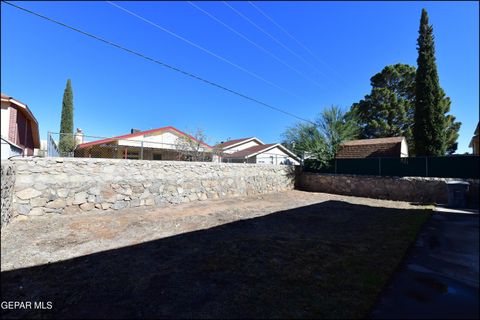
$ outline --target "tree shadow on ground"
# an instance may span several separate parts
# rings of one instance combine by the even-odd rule
[[[364,206],[336,201],[329,201],[243,220],[211,228],[177,235],[123,248],[101,252],[64,261],[1,273],[1,301],[52,301],[54,307],[50,310],[2,310],[2,318],[34,317],[39,318],[308,318],[340,318],[363,317],[367,315],[380,291],[415,237],[420,227],[429,215],[423,210],[405,210]]]

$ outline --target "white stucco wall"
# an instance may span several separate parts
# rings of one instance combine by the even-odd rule
[[[1,120],[1,137],[3,137],[8,140],[9,125],[10,115],[10,108],[8,104],[2,101],[1,106],[1,112],[0,116]]]
[[[229,149],[224,149],[224,152],[230,154],[255,146],[262,144],[256,141],[257,140],[253,140],[248,142],[247,142],[233,147]]]
[[[295,165],[299,165],[299,162],[290,156],[278,147],[276,147],[261,153],[256,156],[256,163],[275,164],[287,164],[284,162],[289,161]]]
[[[22,155],[23,151],[22,149],[17,146],[13,145],[6,140],[2,138],[1,139],[1,159],[8,159],[9,157]]]
[[[403,139],[401,145],[401,153],[400,157],[408,157],[408,147],[405,139]]]
[[[169,131],[165,131],[158,134],[142,136],[138,136],[130,138],[118,140],[118,144],[124,146],[131,146],[140,147],[143,140],[143,147],[148,148],[152,148],[167,149],[176,150],[176,144],[179,137],[175,134]]]

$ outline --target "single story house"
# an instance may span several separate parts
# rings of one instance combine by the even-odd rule
[[[1,158],[4,159],[14,156],[34,156],[34,150],[40,148],[40,140],[38,122],[27,105],[11,97],[1,93]]]
[[[84,142],[84,135],[77,132],[76,137],[76,141],[77,145],[74,153],[74,157],[112,158],[155,160],[189,160],[189,156],[193,152],[201,153],[204,157],[203,160],[211,159],[212,147],[205,143],[173,127],[169,126],[145,131],[139,131],[133,128],[129,134],[88,142]],[[182,141],[191,141],[195,149],[189,149]]]
[[[473,149],[472,151],[473,155],[480,155],[479,142],[480,142],[479,131],[480,122],[478,122],[476,128],[474,132],[474,135],[471,140],[469,146],[469,147]]]
[[[408,157],[408,146],[405,137],[390,137],[386,138],[365,139],[348,141],[341,143],[335,157],[339,159],[346,158],[366,158],[389,157]]]
[[[265,144],[259,139],[255,137],[231,140],[219,144],[215,147],[221,154],[215,158],[216,161],[236,163],[253,163],[276,164],[289,164],[296,165],[300,164],[300,159],[295,154],[279,143]]]

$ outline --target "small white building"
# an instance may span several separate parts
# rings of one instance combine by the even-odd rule
[[[220,156],[217,157],[216,161],[235,163],[254,163],[273,164],[278,165],[282,164],[287,165],[300,165],[300,159],[295,154],[279,143],[265,144],[259,139],[255,137],[251,137],[249,138],[237,139],[224,142],[217,145],[216,149],[220,151]]]

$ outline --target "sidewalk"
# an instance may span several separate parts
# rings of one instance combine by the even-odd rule
[[[416,243],[384,292],[372,314],[371,318],[431,318],[479,318],[479,219],[478,210],[469,210],[465,212],[438,207],[437,212],[424,227]]]

